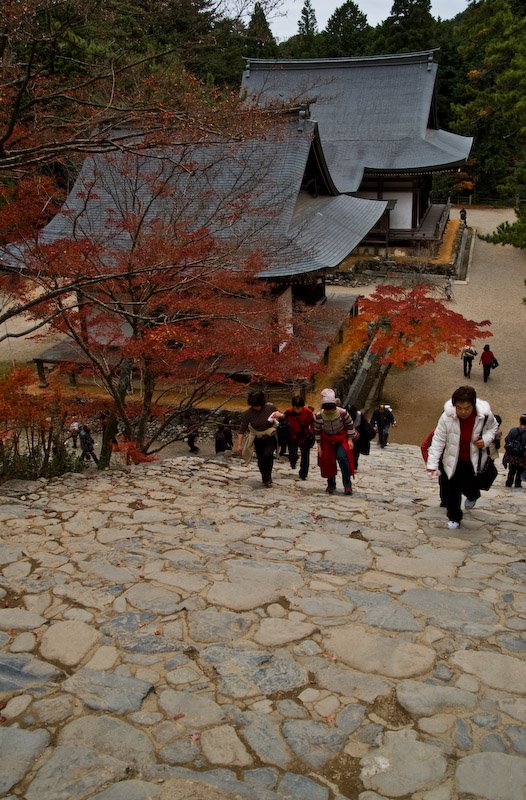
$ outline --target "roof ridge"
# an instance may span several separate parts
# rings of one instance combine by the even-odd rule
[[[266,68],[279,67],[297,68],[335,66],[377,66],[389,63],[416,63],[433,61],[434,55],[440,48],[432,48],[428,50],[394,54],[385,54],[370,56],[358,56],[322,58],[290,59],[280,59],[276,58],[266,59],[247,57],[245,61],[247,66],[256,68],[260,65]]]

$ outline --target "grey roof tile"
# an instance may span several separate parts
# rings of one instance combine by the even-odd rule
[[[318,59],[289,61],[248,59],[242,82],[242,89],[249,101],[261,105],[287,104],[309,100],[312,119],[318,122],[325,155],[335,183],[340,192],[357,191],[365,170],[394,171],[434,169],[463,162],[469,155],[472,139],[429,127],[437,69],[431,50],[419,53],[363,58]]]
[[[123,224],[129,214],[136,215],[147,229],[161,220],[163,224],[180,225],[183,230],[206,229],[223,242],[239,242],[238,260],[250,249],[261,248],[267,261],[260,277],[286,277],[336,266],[362,239],[382,214],[387,203],[344,196],[309,197],[301,188],[311,147],[318,147],[318,164],[323,162],[316,125],[308,121],[302,133],[290,126],[276,136],[229,145],[225,144],[190,149],[172,148],[140,155],[116,153],[88,157],[62,209],[40,233],[40,242],[47,244],[74,237],[87,238],[105,245],[104,258],[108,266],[132,245],[131,235]],[[10,249],[11,257],[20,256],[19,245]],[[325,182],[331,188],[332,182],[327,173]]]

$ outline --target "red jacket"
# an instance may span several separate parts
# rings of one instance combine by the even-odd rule
[[[492,363],[494,359],[494,355],[492,351],[490,350],[488,351],[483,351],[481,355],[479,363],[481,363],[483,366],[488,365]]]
[[[304,406],[298,414],[293,408],[287,409],[284,413],[289,426],[289,435],[292,442],[301,446],[307,444],[309,439],[312,439],[314,432],[314,414],[308,406]]]

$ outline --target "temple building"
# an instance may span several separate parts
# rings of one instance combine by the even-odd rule
[[[461,170],[470,153],[472,139],[442,130],[438,124],[436,104],[437,65],[434,60],[434,49],[421,52],[365,57],[289,60],[247,59],[242,81],[242,92],[249,103],[265,107],[303,106],[304,114],[317,122],[327,164],[338,192],[354,197],[387,202],[385,212],[364,236],[362,244],[377,246],[412,245],[426,241],[436,242],[440,240],[449,216],[449,203],[434,204],[431,191],[433,175]]]

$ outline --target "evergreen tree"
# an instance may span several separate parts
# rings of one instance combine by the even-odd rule
[[[272,33],[265,15],[264,10],[260,2],[256,2],[254,8],[247,30],[246,41],[246,55],[254,57],[271,58],[277,56],[278,50],[276,41]]]
[[[305,37],[314,37],[317,35],[318,31],[316,16],[310,0],[305,0],[301,13],[301,17],[298,23],[298,34]]]
[[[524,198],[526,183],[526,102],[526,73],[523,66],[526,61],[526,18],[515,16],[509,0],[485,0],[485,2],[471,5],[464,17],[461,27],[462,44],[460,50],[466,75],[464,99],[454,107],[456,117],[455,130],[475,137],[472,168],[478,194],[482,197],[499,195],[506,198]]]
[[[329,19],[325,30],[322,35],[322,44],[323,54],[328,57],[363,55],[368,53],[368,36],[371,30],[367,22],[367,17],[352,0],[348,0],[336,9]]]
[[[394,0],[389,17],[375,29],[374,41],[377,53],[396,53],[420,51],[434,47],[436,43],[436,23],[430,11],[431,7],[430,0]]]

